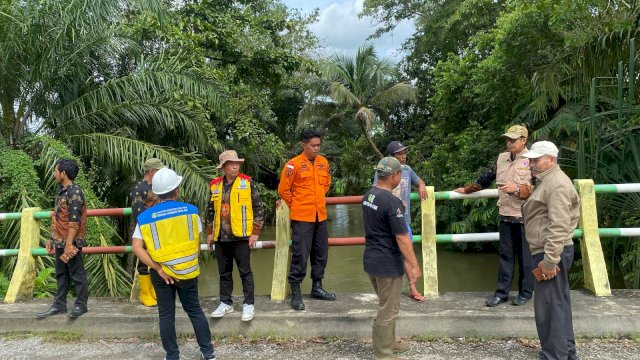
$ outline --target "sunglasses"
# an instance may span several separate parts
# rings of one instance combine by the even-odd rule
[[[526,138],[523,137],[522,137],[515,139],[508,138],[505,140],[509,143],[514,143],[519,140],[524,139]]]

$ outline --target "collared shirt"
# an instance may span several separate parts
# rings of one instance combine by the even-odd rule
[[[522,210],[525,221],[525,237],[529,245],[532,254],[545,253],[543,263],[545,268],[554,269],[559,262],[564,247],[573,244],[573,233],[579,222],[580,210],[580,198],[571,179],[556,165],[536,176],[538,180],[537,185],[530,198],[524,203]]]
[[[220,242],[239,240],[244,238],[238,238],[233,235],[231,227],[230,210],[230,196],[233,182],[227,182],[226,177],[223,181],[223,189],[221,202],[220,219]],[[250,181],[249,185],[251,192],[251,201],[253,213],[253,224],[252,235],[259,235],[264,223],[264,219],[262,203],[254,181]],[[213,202],[209,201],[207,206],[206,227],[206,233],[208,235],[213,233],[213,224],[216,216]]]
[[[331,177],[328,160],[322,156],[318,155],[312,163],[303,153],[288,161],[282,171],[278,188],[278,192],[280,196],[290,208],[290,219],[300,221],[308,222],[325,221],[327,218],[325,194],[328,192],[331,182]]]
[[[518,192],[515,194],[509,194],[499,190],[499,199],[497,204],[499,207],[499,213],[503,221],[517,223],[523,223],[521,207],[532,191],[532,178],[529,166],[529,160],[522,156],[529,150],[526,148],[515,156],[509,152],[504,152],[499,155],[497,160],[489,171],[482,174],[475,182],[475,191],[487,188],[494,182],[514,182],[518,187]]]
[[[145,179],[136,184],[130,193],[130,197],[132,213],[131,230],[132,232],[137,222],[137,218],[141,212],[149,208],[157,203],[157,197],[151,190],[151,185]]]
[[[65,246],[69,229],[76,229],[77,231],[72,244],[79,248],[86,246],[86,216],[87,212],[85,198],[83,191],[75,182],[68,185],[60,188],[56,197],[54,212],[52,219],[51,236],[50,241],[55,248],[64,248]]]
[[[402,201],[405,211],[404,217],[407,225],[411,225],[411,210],[410,205],[411,185],[418,186],[421,179],[409,165],[405,164],[402,171],[401,176],[401,181],[397,187],[391,192]],[[374,174],[373,186],[376,186],[378,180],[377,171]]]

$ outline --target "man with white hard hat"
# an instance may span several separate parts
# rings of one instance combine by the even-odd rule
[[[150,267],[151,280],[157,295],[160,335],[167,360],[175,360],[180,358],[175,329],[175,296],[177,292],[184,310],[190,318],[203,359],[215,359],[214,349],[211,342],[211,334],[208,322],[200,306],[198,296],[198,287],[200,238],[202,227],[197,207],[187,203],[178,202],[179,188],[183,178],[168,168],[161,168],[152,178],[152,192],[158,196],[158,203],[138,215],[138,223],[134,232],[132,242],[133,251],[137,258]]]

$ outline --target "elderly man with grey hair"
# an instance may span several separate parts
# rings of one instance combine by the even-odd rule
[[[571,180],[561,169],[557,162],[558,148],[550,141],[540,141],[533,144],[529,152],[522,155],[529,158],[529,164],[532,174],[537,180],[535,189],[522,208],[525,224],[526,239],[538,269],[533,270],[540,275],[534,286],[534,306],[536,325],[541,344],[540,359],[547,360],[565,359],[574,360],[578,359],[576,352],[573,328],[568,273],[574,258],[574,250],[572,236],[579,219],[579,197]]]

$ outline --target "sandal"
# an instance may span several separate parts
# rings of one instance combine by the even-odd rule
[[[410,299],[411,299],[415,302],[420,303],[424,302],[426,299],[423,295],[419,293],[415,293],[413,294],[409,293],[408,295]]]

